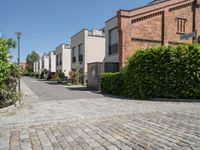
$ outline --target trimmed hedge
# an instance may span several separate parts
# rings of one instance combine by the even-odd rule
[[[119,74],[103,74],[101,77],[101,84],[102,92],[117,95],[121,95],[127,97],[131,97],[143,99],[156,98],[191,98],[195,99],[200,98],[200,45],[191,44],[189,45],[181,45],[176,47],[166,46],[150,48],[146,49],[142,49],[136,52],[133,56],[129,58],[126,66],[120,73],[122,80],[117,80]]]
[[[117,96],[121,96],[123,95],[122,90],[123,92],[123,84],[124,86],[123,80],[124,82],[123,78],[123,74],[121,73],[103,73],[101,76],[101,89],[103,93],[117,95]]]

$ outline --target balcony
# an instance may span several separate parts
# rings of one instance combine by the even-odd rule
[[[103,31],[94,30],[92,31],[88,31],[88,35],[91,36],[101,37],[105,37],[105,33],[101,32]]]

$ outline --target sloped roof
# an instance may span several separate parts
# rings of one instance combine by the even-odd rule
[[[153,1],[148,4],[154,4],[166,1],[168,0],[153,0]]]

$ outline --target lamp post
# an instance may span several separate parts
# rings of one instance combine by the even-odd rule
[[[18,45],[17,43],[18,47],[18,64],[20,67],[20,40],[22,33],[20,32],[15,32],[16,35],[18,40]],[[20,80],[19,78],[18,90],[20,91]]]

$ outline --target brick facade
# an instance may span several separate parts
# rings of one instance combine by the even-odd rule
[[[167,1],[154,4],[147,5],[143,7],[137,9],[131,10],[119,10],[117,16],[118,16],[119,36],[120,53],[119,58],[120,62],[120,66],[123,67],[128,57],[135,53],[138,48],[146,48],[152,46],[166,44],[190,43],[195,39],[180,40],[180,35],[192,32],[196,30],[198,34],[200,31],[200,10],[199,5],[196,4],[198,0],[167,0]]]

